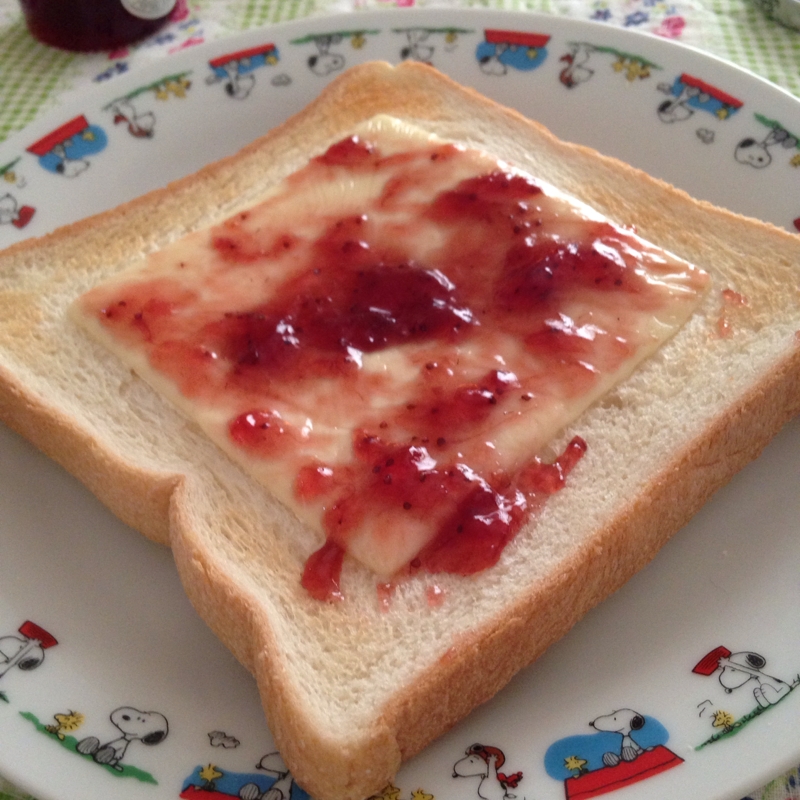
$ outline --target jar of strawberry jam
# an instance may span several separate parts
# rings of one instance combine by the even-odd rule
[[[29,29],[37,39],[46,44],[73,51],[91,51],[108,50],[132,43],[153,33],[166,22],[177,0],[19,0]]]

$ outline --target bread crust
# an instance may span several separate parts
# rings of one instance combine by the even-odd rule
[[[673,535],[689,521],[719,488],[756,457],[789,420],[800,413],[800,341],[793,353],[748,393],[711,423],[701,436],[686,444],[662,470],[652,477],[644,491],[619,509],[619,513],[594,535],[562,565],[562,571],[514,599],[501,617],[464,637],[409,691],[393,700],[386,714],[397,721],[403,760],[417,753],[432,740],[425,725],[430,707],[449,700],[443,731],[498,692],[520,669],[532,663],[586,614],[648,564]]]
[[[622,223],[635,222],[639,234],[713,271],[718,263],[728,282],[746,286],[756,300],[741,324],[755,330],[797,305],[800,265],[800,240],[785,232],[690,199],[686,194],[587,148],[562,143],[538,125],[417,63],[395,68],[380,63],[356,67],[332,83],[307,109],[232,157],[115,210],[0,253],[0,307],[10,311],[0,326],[0,418],[79,478],[123,521],[171,548],[186,592],[201,616],[257,680],[269,726],[294,777],[318,800],[360,800],[383,789],[402,763],[503,687],[520,669],[534,661],[585,614],[642,568],[718,488],[758,454],[782,426],[800,411],[800,341],[788,334],[767,368],[734,391],[732,398],[660,462],[660,466],[575,546],[567,547],[556,568],[509,595],[509,600],[457,631],[440,651],[355,725],[325,724],[296,676],[296,664],[287,655],[281,608],[294,604],[309,619],[348,613],[332,607],[308,608],[308,600],[288,589],[288,598],[264,597],[254,577],[198,525],[193,498],[205,477],[119,450],[118,441],[95,428],[92,412],[47,399],[48,376],[37,370],[52,362],[63,320],[44,311],[39,296],[44,283],[61,306],[109,270],[128,267],[132,253],[147,253],[182,233],[219,220],[257,200],[263,192],[361,121],[384,112],[488,148],[495,143],[499,152]],[[276,517],[263,545],[287,572],[297,569],[309,539],[296,547],[281,540],[281,523]],[[383,623],[372,611],[359,636],[374,637]],[[527,552],[523,543],[503,557],[513,567]],[[769,281],[749,269],[754,259],[769,266]],[[783,297],[775,286],[790,286],[795,299]],[[67,397],[71,381],[65,379],[56,396]],[[716,230],[712,243],[707,242],[708,225]],[[97,356],[90,346],[81,357]]]

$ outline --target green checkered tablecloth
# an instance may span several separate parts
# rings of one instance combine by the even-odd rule
[[[181,48],[270,23],[335,12],[399,6],[452,7],[468,6],[535,11],[603,21],[610,25],[633,27],[690,44],[736,63],[800,96],[800,31],[783,26],[767,18],[753,0],[447,0],[234,0],[179,0],[171,22],[151,40],[115,52],[78,55],[50,49],[36,42],[27,32],[16,0],[0,0],[0,141],[27,125],[40,113],[53,106],[62,95],[122,73]],[[800,768],[796,768],[749,795],[750,800],[800,800]],[[27,798],[0,777],[0,800],[23,800]]]

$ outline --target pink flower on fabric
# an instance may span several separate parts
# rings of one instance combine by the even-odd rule
[[[185,20],[189,15],[189,9],[187,0],[177,0],[176,4],[173,9],[170,15],[170,21],[173,22]]]
[[[684,29],[686,22],[684,18],[680,16],[671,16],[664,19],[658,27],[653,32],[657,35],[667,38],[674,39],[680,37]]]

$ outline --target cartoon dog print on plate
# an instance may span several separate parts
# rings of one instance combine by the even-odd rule
[[[180,796],[184,800],[205,800],[210,797],[209,792],[214,792],[213,797],[222,800],[229,798],[233,800],[310,800],[308,794],[296,784],[290,772],[278,752],[272,752],[262,757],[255,767],[261,773],[245,773],[229,771],[217,764],[209,763],[197,767],[193,773],[184,783]]]
[[[291,800],[293,787],[295,786],[293,777],[278,752],[273,752],[262,757],[256,768],[262,770],[275,779],[266,791],[261,791],[256,783],[248,784],[240,790],[239,795],[242,800]]]
[[[58,644],[57,640],[48,632],[36,624],[30,621],[25,621],[18,630],[19,636],[15,635],[0,636],[0,679],[15,667],[23,671],[29,671],[37,668],[44,662],[46,650]],[[6,695],[0,691],[0,699],[7,700]]]
[[[20,229],[24,228],[31,220],[35,212],[35,208],[27,205],[20,205],[17,199],[8,192],[0,196],[0,225],[10,224]]]
[[[266,66],[275,66],[279,61],[279,53],[277,48],[272,42],[260,46],[230,53],[214,59],[208,62],[213,73],[205,80],[210,85],[224,81],[225,92],[231,97],[237,99],[246,99],[257,82],[253,71]]]
[[[158,712],[146,712],[130,707],[120,707],[111,712],[110,719],[120,736],[113,735],[100,738],[91,736],[78,740],[72,733],[85,724],[85,715],[78,711],[71,710],[54,714],[55,724],[44,725],[32,712],[20,712],[21,716],[31,722],[37,730],[67,750],[101,766],[117,777],[133,778],[144,783],[157,784],[155,777],[147,771],[128,763],[126,758],[130,745],[135,742],[151,746],[159,744],[167,738],[169,728],[166,718]]]
[[[391,32],[406,35],[406,45],[401,48],[400,53],[401,60],[417,61],[432,65],[438,36],[443,37],[444,49],[447,53],[456,50],[459,34],[466,34],[474,32],[470,30],[450,27],[426,28],[416,27],[414,28],[396,28]]]
[[[35,212],[35,208],[27,205],[21,205],[14,194],[7,192],[0,195],[0,225],[12,225],[19,229],[24,228],[31,220]],[[15,169],[21,158],[17,158],[12,161],[0,167],[0,177],[7,183],[18,189],[23,189],[27,182],[17,174]]]
[[[569,51],[559,59],[567,64],[559,74],[559,81],[568,88],[573,88],[588,81],[595,73],[595,69],[588,65],[594,53],[613,55],[614,59],[611,63],[613,71],[624,74],[629,82],[649,78],[653,69],[662,69],[658,65],[641,56],[622,52],[614,48],[594,45],[587,42],[570,42]]]
[[[502,750],[492,746],[487,746],[475,743],[466,750],[466,755],[454,764],[453,771],[453,778],[479,778],[476,790],[478,798],[482,800],[512,800],[518,796],[508,790],[517,787],[523,776],[523,772],[518,772],[508,775],[500,771],[505,762],[505,755]]]
[[[737,162],[761,169],[770,165],[774,159],[772,151],[787,150],[793,151],[800,150],[800,137],[788,131],[782,124],[775,120],[769,119],[760,114],[754,114],[755,119],[768,129],[767,134],[762,133],[761,138],[747,137],[737,144],[735,152],[735,158]],[[800,153],[794,153],[790,161],[792,166],[800,166]]]
[[[152,93],[156,100],[163,102],[174,96],[180,99],[185,98],[191,85],[188,71],[168,76],[142,87],[114,100],[105,106],[104,110],[111,111],[114,115],[113,120],[115,125],[124,124],[129,134],[135,138],[153,138],[156,118],[154,112],[141,108],[141,99],[146,95]]]
[[[122,735],[104,743],[94,736],[83,739],[77,745],[77,751],[84,755],[91,755],[96,763],[108,765],[119,771],[123,770],[121,763],[132,741],[139,741],[143,744],[152,746],[160,743],[168,736],[168,721],[160,712],[140,711],[131,707],[120,707],[111,712],[110,720]]]
[[[476,48],[476,57],[481,69],[485,74],[500,76],[505,75],[510,67],[524,72],[536,69],[544,62],[547,56],[547,45],[551,38],[549,34],[492,29],[486,29],[485,40]]]
[[[26,149],[38,157],[40,165],[49,172],[71,178],[78,176],[91,166],[86,157],[103,151],[107,144],[107,137],[103,129],[96,125],[90,125],[84,115],[79,115],[40,139]]]
[[[368,36],[379,34],[380,30],[344,30],[321,34],[313,34],[290,41],[295,45],[313,43],[316,49],[316,53],[308,57],[307,62],[309,69],[315,74],[322,77],[343,69],[346,63],[346,57],[339,52],[331,52],[332,47],[340,45],[348,38],[353,49],[360,50],[365,46]]]
[[[698,705],[701,717],[708,716],[715,733],[697,749],[736,733],[755,718],[786,698],[800,683],[800,674],[796,675],[790,683],[765,672],[767,661],[765,657],[755,652],[743,651],[734,653],[723,645],[708,652],[692,669],[692,673],[708,678],[716,675],[726,695],[739,694],[747,695],[748,690],[756,704],[754,708],[738,717],[727,708],[718,708],[712,700],[706,700]]]
[[[110,109],[114,115],[114,125],[125,124],[129,134],[135,138],[150,138],[154,135],[155,115],[150,111],[144,112],[138,111],[131,99],[121,99],[113,103]]]
[[[670,84],[665,83],[659,84],[658,90],[671,97],[658,106],[658,115],[661,122],[672,123],[687,120],[699,109],[712,114],[721,120],[725,120],[742,107],[743,102],[712,85],[683,72]]]
[[[549,747],[545,755],[544,764],[547,774],[554,779],[563,781],[567,800],[585,799],[605,794],[620,788],[649,778],[683,763],[683,759],[664,746],[670,736],[662,724],[655,719],[629,708],[622,708],[596,718],[589,723],[594,733],[567,737],[559,740]]]

